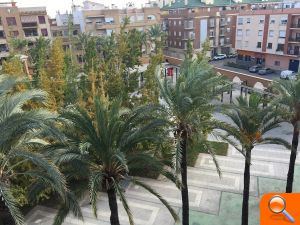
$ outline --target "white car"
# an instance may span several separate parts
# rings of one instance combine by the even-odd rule
[[[227,55],[225,54],[218,54],[214,56],[213,59],[214,60],[220,60],[228,58],[227,57]]]
[[[286,71],[282,71],[280,75],[281,80],[282,79],[291,80],[295,80],[297,75],[294,71],[288,70],[284,70]]]

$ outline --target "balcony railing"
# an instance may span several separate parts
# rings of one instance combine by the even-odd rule
[[[194,24],[191,22],[185,22],[184,25],[184,29],[194,29]]]
[[[300,24],[293,24],[292,23],[291,28],[300,28]]]
[[[300,42],[300,38],[298,37],[296,38],[289,38],[289,42]]]
[[[292,49],[293,50],[288,50],[288,53],[289,55],[300,56],[300,54],[299,50],[296,51]]]
[[[228,24],[224,21],[221,21],[220,24],[220,26],[226,26]]]
[[[185,40],[190,40],[188,39],[193,40],[195,39],[195,34],[193,33],[188,33],[190,34],[185,34],[183,38]]]

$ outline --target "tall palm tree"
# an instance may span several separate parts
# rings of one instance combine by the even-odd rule
[[[250,177],[251,154],[254,147],[259,145],[268,144],[280,144],[290,148],[289,144],[285,141],[279,138],[268,137],[266,136],[267,132],[279,127],[281,122],[283,121],[279,115],[279,112],[274,109],[273,106],[263,107],[264,100],[263,96],[256,94],[252,94],[248,101],[247,97],[238,97],[235,103],[229,106],[223,113],[232,120],[231,122],[221,123],[218,124],[218,128],[220,128],[227,133],[224,135],[218,134],[231,144],[245,157],[244,180],[243,198],[242,215],[242,225],[248,225],[248,211],[249,199]]]
[[[187,58],[181,68],[180,75],[175,85],[171,84],[167,80],[163,81],[159,81],[161,95],[163,99],[165,111],[167,112],[167,117],[172,126],[172,131],[175,135],[175,139],[177,144],[177,148],[174,156],[174,165],[177,172],[181,174],[181,179],[182,185],[181,189],[182,201],[182,225],[189,225],[189,202],[187,176],[187,162],[188,148],[191,139],[196,137],[200,139],[204,146],[206,146],[210,154],[214,156],[213,152],[206,141],[204,128],[207,128],[212,121],[210,116],[214,109],[210,102],[222,89],[222,77],[218,76],[213,72],[212,67],[203,61],[192,61]]]
[[[18,206],[18,202],[12,192],[16,184],[16,179],[32,179],[35,185],[31,186],[34,188],[36,184],[46,184],[46,188],[51,188],[59,194],[64,200],[67,189],[65,179],[56,166],[52,163],[44,156],[35,150],[44,143],[39,138],[39,134],[43,133],[45,135],[50,132],[49,123],[56,117],[51,113],[41,109],[26,111],[23,110],[24,105],[30,101],[36,101],[45,102],[46,96],[43,91],[36,90],[24,91],[20,93],[16,93],[12,94],[12,89],[16,84],[16,80],[12,77],[6,77],[2,75],[0,77],[0,133],[1,133],[0,148],[0,224],[13,223],[8,221],[13,220],[15,224],[20,225],[24,224],[24,218]],[[28,164],[32,165],[28,169]],[[32,189],[33,193],[37,190]]]
[[[296,159],[299,140],[300,120],[300,80],[294,81],[289,80],[287,81],[279,81],[274,84],[275,91],[279,92],[279,98],[276,98],[279,107],[283,108],[288,119],[293,126],[293,133],[291,153],[290,158],[289,169],[287,177],[286,192],[291,193],[293,189],[294,171]]]
[[[149,35],[151,41],[154,42],[155,46],[155,51],[157,52],[162,46],[163,40],[164,42],[164,38],[166,35],[164,31],[163,31],[160,24],[156,24],[152,26],[151,26],[148,31],[148,35]]]
[[[151,107],[143,107],[132,110],[124,110],[121,106],[121,101],[116,101],[111,104],[105,103],[98,98],[95,98],[95,110],[92,117],[86,110],[77,107],[71,108],[62,113],[62,120],[66,127],[66,135],[69,140],[69,147],[65,148],[59,148],[54,151],[55,162],[64,163],[69,166],[71,162],[76,167],[80,168],[81,173],[89,176],[89,181],[85,183],[84,189],[89,189],[91,202],[94,214],[97,218],[97,195],[101,190],[107,193],[111,214],[110,219],[111,225],[120,225],[117,201],[117,195],[118,195],[128,216],[130,224],[134,224],[132,214],[121,186],[122,182],[132,182],[136,185],[140,186],[147,190],[158,198],[169,210],[176,221],[177,215],[167,202],[154,190],[148,185],[129,175],[132,169],[143,169],[147,165],[151,164],[153,169],[163,172],[166,176],[171,177],[171,174],[163,170],[163,165],[156,160],[149,152],[136,152],[138,145],[145,142],[162,140],[156,134],[158,130],[166,121],[155,119],[151,114]]]

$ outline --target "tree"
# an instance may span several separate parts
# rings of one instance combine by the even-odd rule
[[[163,48],[162,44],[163,45],[164,38],[166,35],[163,31],[160,24],[156,24],[152,26],[151,26],[149,30],[148,29],[148,34],[150,38],[151,41],[154,42],[155,46],[155,52],[158,53],[158,50]]]
[[[156,134],[156,130],[165,123],[163,120],[153,118],[150,113],[154,111],[151,106],[137,108],[133,110],[124,110],[121,106],[121,102],[117,100],[110,104],[106,104],[98,98],[95,98],[93,120],[86,110],[78,107],[69,109],[62,113],[62,120],[66,127],[66,135],[69,139],[70,147],[60,152],[62,154],[54,154],[58,161],[63,161],[68,165],[74,160],[76,160],[76,166],[81,169],[82,173],[89,176],[89,185],[85,184],[84,188],[88,188],[90,193],[90,199],[94,215],[97,216],[97,208],[96,204],[98,192],[103,191],[107,193],[111,212],[110,221],[112,225],[120,225],[119,221],[117,199],[118,194],[128,216],[130,224],[134,224],[130,208],[124,195],[121,185],[122,181],[132,182],[135,184],[144,188],[157,197],[169,210],[174,218],[177,220],[177,215],[165,200],[154,190],[150,186],[128,175],[132,168],[141,168],[150,163],[152,167],[169,175],[169,173],[163,170],[163,165],[158,162],[151,155],[146,152],[134,152],[138,144],[145,142],[159,141],[161,139]]]
[[[24,225],[24,218],[19,208],[17,200],[13,192],[17,185],[16,179],[32,180],[31,193],[35,193],[37,190],[42,191],[37,186],[42,185],[47,188],[50,188],[60,195],[64,200],[67,189],[64,177],[53,163],[42,154],[37,152],[37,147],[41,146],[43,142],[40,138],[40,133],[48,134],[51,130],[49,123],[56,117],[54,114],[41,109],[37,109],[28,111],[23,111],[23,106],[29,101],[38,101],[45,102],[46,95],[43,91],[37,90],[24,91],[20,93],[12,94],[12,90],[16,83],[16,79],[12,77],[7,77],[0,75],[0,114],[1,120],[0,124],[1,130],[0,153],[0,191],[1,195],[0,202],[0,224],[12,224],[11,218],[17,225]],[[29,162],[32,166],[30,167],[26,166]],[[35,194],[30,195],[36,197]]]
[[[51,46],[49,60],[47,64],[48,69],[47,70],[47,76],[45,76],[42,80],[42,87],[49,93],[52,107],[55,111],[58,107],[63,105],[64,101],[64,88],[65,84],[64,75],[64,53],[62,43],[62,39],[58,38],[56,38],[53,42]]]
[[[28,41],[25,39],[21,39],[13,38],[12,40],[11,38],[10,44],[13,50],[13,53],[18,54],[25,54],[25,55],[27,54],[28,46]]]
[[[2,69],[2,73],[5,74],[21,77],[23,77],[25,75],[24,68],[23,64],[18,56],[14,56],[4,61],[3,62]]]
[[[191,142],[191,139],[197,137],[212,156],[214,156],[212,149],[209,145],[205,138],[205,128],[213,121],[206,115],[211,115],[214,109],[210,102],[221,91],[222,87],[220,88],[222,82],[222,78],[214,74],[212,67],[205,62],[199,62],[195,60],[186,59],[181,68],[180,76],[177,80],[175,85],[168,82],[167,80],[159,82],[161,96],[163,100],[167,118],[172,128],[177,146],[174,156],[174,166],[177,173],[180,173],[182,185],[181,189],[182,201],[182,225],[189,225],[189,202],[187,176],[187,155],[188,146]]]
[[[275,92],[280,95],[275,99],[277,106],[283,109],[284,113],[289,121],[293,126],[293,134],[291,152],[289,165],[289,169],[287,177],[286,192],[291,193],[293,189],[294,171],[296,159],[299,140],[300,118],[300,80],[294,81],[279,81],[274,84]]]
[[[148,102],[157,104],[159,101],[159,88],[155,75],[157,70],[160,66],[163,61],[163,56],[162,52],[158,53],[158,54],[151,57],[151,61],[143,75],[143,76],[145,80],[145,84],[142,89],[141,91],[142,95],[142,101],[144,104]]]
[[[281,122],[284,121],[279,117],[280,113],[271,105],[267,107],[263,107],[264,98],[258,94],[251,94],[249,100],[245,97],[240,96],[233,105],[228,106],[228,109],[223,112],[226,116],[230,118],[232,122],[220,123],[218,127],[227,133],[226,135],[218,134],[231,144],[245,157],[244,180],[243,198],[242,217],[241,225],[248,225],[249,187],[250,189],[250,176],[251,154],[254,147],[259,145],[268,144],[280,144],[290,148],[289,144],[285,141],[279,138],[267,137],[267,132],[279,127]]]
[[[29,51],[32,65],[33,65],[34,74],[33,79],[34,77],[34,83],[36,88],[41,88],[41,79],[45,79],[44,75],[45,76],[47,76],[46,71],[46,66],[47,56],[49,55],[50,41],[50,40],[43,37],[38,37],[40,38],[37,38],[34,45]]]

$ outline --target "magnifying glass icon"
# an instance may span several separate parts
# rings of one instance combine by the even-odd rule
[[[276,195],[272,197],[269,202],[269,207],[270,211],[276,214],[283,213],[288,220],[292,223],[296,222],[295,221],[295,219],[285,210],[286,208],[286,203],[285,199],[278,195]]]

